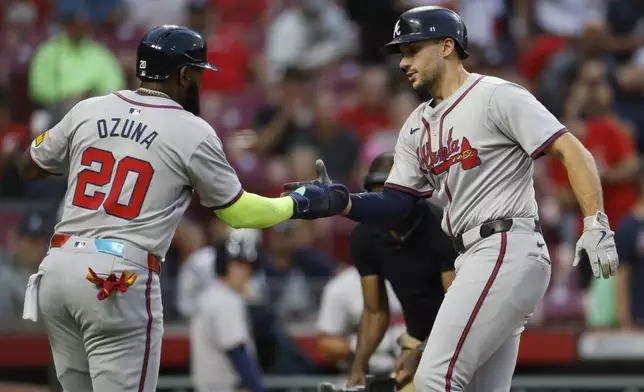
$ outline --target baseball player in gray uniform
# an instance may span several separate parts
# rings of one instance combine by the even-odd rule
[[[249,234],[242,231],[248,229],[239,229],[232,232],[225,244],[217,251],[218,257],[215,265],[216,279],[207,286],[197,299],[196,309],[190,323],[191,347],[191,370],[193,382],[198,392],[232,392],[243,388],[252,392],[261,392],[265,390],[255,355],[255,348],[252,340],[245,299],[249,291],[248,285],[253,273],[254,266],[258,260],[258,243]]]
[[[420,105],[410,116],[401,129],[395,150],[395,163],[382,193],[351,194],[343,214],[356,221],[371,224],[389,225],[407,215],[418,198],[434,196],[444,207],[443,229],[452,239],[460,255],[455,262],[456,278],[446,294],[429,337],[419,349],[410,351],[396,377],[400,387],[413,379],[418,391],[455,391],[500,392],[509,391],[518,353],[520,335],[528,318],[544,295],[550,279],[550,258],[540,229],[533,185],[533,161],[546,153],[560,160],[566,167],[571,184],[585,217],[583,233],[577,244],[574,266],[582,260],[589,262],[596,278],[615,275],[618,259],[612,232],[603,210],[602,190],[593,158],[578,140],[523,87],[501,79],[467,72],[460,61],[467,57],[467,30],[459,15],[442,7],[427,6],[412,9],[402,14],[395,25],[392,40],[384,49],[400,54],[400,65],[414,89],[429,91],[433,99]],[[323,181],[317,180],[310,183],[285,184],[285,189],[301,193],[330,187]],[[345,203],[344,195],[329,191],[332,206]]]
[[[68,187],[62,219],[55,229],[48,252],[37,273],[29,278],[22,317],[36,321],[40,314],[49,337],[58,378],[65,391],[156,391],[163,327],[159,278],[160,266],[181,217],[196,191],[203,205],[213,209],[220,219],[233,227],[264,228],[310,212],[317,213],[327,200],[324,193],[315,190],[278,198],[266,198],[243,191],[235,172],[226,160],[220,139],[211,127],[199,117],[199,92],[202,72],[217,69],[206,61],[207,47],[202,37],[194,31],[179,26],[160,26],[149,31],[139,44],[136,68],[142,86],[135,91],[122,91],[81,101],[55,126],[35,139],[24,155],[21,170],[23,178],[32,179],[51,174],[68,175]],[[345,188],[338,185],[333,188],[348,195]]]

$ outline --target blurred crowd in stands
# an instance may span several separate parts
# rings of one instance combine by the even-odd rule
[[[471,58],[465,64],[469,71],[502,77],[528,87],[586,146],[596,159],[604,189],[605,209],[616,232],[622,267],[616,280],[594,280],[587,265],[574,270],[571,265],[581,217],[564,169],[547,157],[536,162],[535,179],[542,223],[553,262],[553,278],[546,300],[531,321],[535,325],[575,325],[600,328],[631,328],[644,324],[644,290],[640,282],[644,281],[644,181],[639,162],[644,146],[644,1],[632,0],[3,0],[0,5],[0,310],[0,319],[20,318],[25,282],[45,253],[66,185],[66,178],[52,178],[25,184],[17,176],[16,161],[33,138],[57,122],[75,103],[87,97],[139,86],[134,74],[137,44],[146,29],[159,24],[185,24],[207,37],[210,59],[221,71],[205,75],[202,97],[202,115],[215,129],[225,143],[227,155],[248,191],[277,197],[284,182],[315,178],[315,158],[325,160],[331,178],[358,192],[367,164],[380,152],[392,150],[401,124],[425,97],[414,92],[398,68],[398,59],[381,56],[378,47],[389,41],[397,16],[411,6],[437,4],[457,10],[468,26]],[[351,268],[347,241],[353,224],[342,217],[314,221],[291,221],[257,233],[266,255],[254,279],[255,307],[256,340],[284,338],[281,347],[290,347],[285,326],[314,321],[324,285],[344,268]],[[229,229],[195,201],[176,233],[162,272],[165,323],[189,318],[199,286],[213,279],[214,245],[221,244]],[[284,364],[297,363],[284,357]]]

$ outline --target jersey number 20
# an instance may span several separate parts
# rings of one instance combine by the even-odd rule
[[[77,183],[74,195],[73,205],[92,210],[96,210],[102,205],[107,214],[127,220],[131,220],[139,216],[143,202],[148,191],[154,171],[150,163],[142,160],[127,156],[117,162],[112,152],[91,147],[82,152],[81,165],[90,167],[95,162],[100,164],[99,171],[84,169],[78,174]],[[124,185],[129,173],[136,174],[136,180],[129,200],[126,205],[119,202]],[[92,196],[85,193],[88,184],[100,187],[107,186],[111,182],[109,194],[96,190]]]

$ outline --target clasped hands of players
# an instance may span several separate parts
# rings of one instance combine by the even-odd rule
[[[350,209],[349,191],[344,185],[331,183],[323,160],[316,160],[317,179],[310,181],[286,183],[283,187],[285,193],[281,194],[291,196],[294,201],[294,208],[293,219],[304,219],[308,220],[333,216],[340,214],[346,215]],[[587,259],[596,278],[608,278],[615,275],[618,264],[618,259],[614,237],[614,233],[611,229],[606,215],[602,212],[598,212],[594,215],[584,218],[584,230],[576,245],[575,255],[573,266],[577,266],[582,259]]]
[[[316,171],[318,176],[315,180],[311,181],[287,183],[283,185],[284,195],[290,196],[294,201],[294,208],[293,219],[306,219],[308,220],[333,216],[344,213],[347,209],[350,202],[348,189],[343,184],[333,184],[328,176],[326,168],[322,160],[316,160]]]

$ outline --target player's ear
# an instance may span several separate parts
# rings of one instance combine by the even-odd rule
[[[181,87],[184,87],[188,85],[190,81],[190,77],[188,71],[188,67],[182,67],[179,72],[179,83]]]
[[[454,40],[451,38],[447,38],[443,40],[442,53],[444,57],[448,57],[451,53],[455,53],[456,55],[456,48]]]

